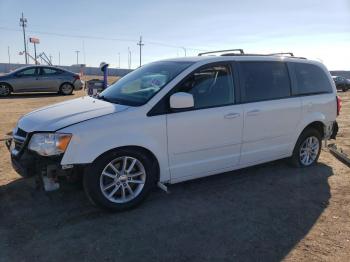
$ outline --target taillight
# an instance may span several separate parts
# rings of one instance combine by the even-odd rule
[[[337,102],[337,115],[339,115],[341,110],[342,104],[341,98],[338,96],[336,96]]]
[[[74,75],[74,79],[76,80],[80,80],[80,75],[78,74],[76,75]]]

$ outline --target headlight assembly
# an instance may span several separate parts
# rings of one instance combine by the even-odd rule
[[[65,152],[66,149],[71,139],[72,135],[73,134],[55,133],[35,133],[31,138],[28,148],[33,151],[37,152],[39,155],[46,156],[50,156],[59,155]]]

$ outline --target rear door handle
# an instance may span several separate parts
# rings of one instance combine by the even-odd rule
[[[247,112],[248,117],[249,116],[253,116],[256,115],[260,113],[260,110],[258,109],[254,109],[252,110]]]
[[[232,119],[240,116],[240,113],[230,113],[228,114],[227,114],[223,117],[226,119]]]

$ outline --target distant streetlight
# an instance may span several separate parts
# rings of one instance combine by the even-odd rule
[[[76,52],[76,63],[78,66],[79,62],[79,52],[81,51],[78,50],[73,51]]]
[[[40,42],[40,40],[39,39],[34,37],[30,37],[29,39],[30,43],[33,43],[34,47],[34,52],[35,56],[34,57],[36,66],[38,64],[36,50],[36,44],[39,44]]]
[[[10,48],[8,45],[8,63],[11,64],[10,52]]]

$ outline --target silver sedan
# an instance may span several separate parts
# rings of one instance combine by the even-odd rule
[[[63,95],[68,95],[72,94],[73,90],[78,90],[82,89],[84,85],[84,81],[81,80],[79,74],[74,73],[60,68],[49,66],[28,66],[16,70],[10,73],[0,76],[0,96],[7,96],[12,93],[35,92],[57,92]]]

